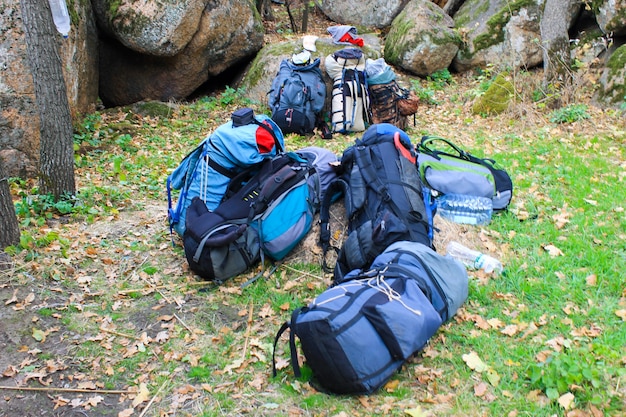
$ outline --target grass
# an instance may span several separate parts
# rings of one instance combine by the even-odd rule
[[[512,174],[515,190],[510,210],[495,216],[487,228],[464,227],[453,238],[499,257],[506,267],[503,276],[487,276],[479,271],[470,271],[470,296],[463,308],[382,390],[368,397],[337,397],[318,392],[304,378],[296,379],[288,366],[289,352],[287,335],[278,341],[276,356],[280,366],[277,378],[271,378],[272,345],[277,330],[295,308],[308,303],[331,282],[318,265],[295,260],[242,290],[238,287],[257,272],[253,271],[219,286],[196,281],[186,266],[179,239],[173,247],[165,217],[165,183],[167,175],[202,138],[226,120],[233,109],[247,103],[240,92],[229,88],[222,95],[175,105],[170,117],[143,117],[119,108],[88,115],[75,134],[78,192],[69,209],[39,197],[30,181],[11,181],[22,226],[22,244],[8,250],[16,263],[7,285],[36,287],[36,315],[69,332],[69,355],[80,359],[81,373],[106,389],[135,388],[145,382],[154,400],[147,414],[321,416],[370,415],[475,416],[562,416],[572,409],[618,417],[625,407],[624,376],[626,334],[623,311],[626,307],[623,273],[626,268],[626,232],[624,178],[626,142],[623,112],[598,110],[584,98],[559,112],[548,113],[529,97],[515,108],[499,116],[483,117],[469,115],[467,103],[484,89],[484,76],[461,77],[442,74],[430,80],[417,80],[428,99],[407,131],[415,142],[426,133],[450,138],[478,156],[491,156]],[[331,141],[289,135],[285,140],[290,151],[309,145],[325,146],[339,154],[356,138],[335,135]],[[481,372],[472,370],[463,358],[474,351],[490,370]],[[533,92],[532,74],[523,74],[518,89]],[[39,344],[44,359],[56,356],[51,344]],[[112,127],[116,120],[126,120],[123,132]],[[146,406],[146,400],[136,405],[136,414]],[[529,117],[518,117],[520,106]]]

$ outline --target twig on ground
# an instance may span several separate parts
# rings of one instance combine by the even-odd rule
[[[146,413],[147,411],[153,403],[158,396],[160,392],[168,381],[170,380],[166,379],[165,379],[157,391],[146,406],[142,411],[139,417],[143,417]]]
[[[251,300],[250,304],[249,313],[248,317],[246,333],[244,347],[242,357],[242,362],[245,361],[246,354],[251,331],[251,326],[253,322],[253,304]]]
[[[0,390],[27,391],[49,391],[66,392],[87,393],[110,394],[118,395],[129,394],[135,394],[135,392],[127,390],[107,390],[89,389],[71,388],[49,387],[31,387],[9,386],[0,386]]]
[[[185,328],[187,330],[192,334],[194,333],[190,327],[176,314],[174,312],[174,316]]]

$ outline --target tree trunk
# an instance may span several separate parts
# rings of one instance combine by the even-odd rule
[[[463,3],[463,0],[448,0],[442,8],[449,16],[453,16],[456,13]]]
[[[571,70],[571,57],[569,41],[569,28],[572,18],[580,7],[581,2],[578,0],[546,0],[540,26],[543,49],[544,83],[544,87],[550,90],[561,90],[571,84],[572,71]]]
[[[74,195],[75,189],[73,145],[73,130],[66,88],[62,70],[62,65],[55,37],[60,36],[54,28],[50,8],[47,0],[20,0],[27,50],[27,54],[33,80],[36,102],[38,106],[40,119],[40,194],[52,194],[56,200],[66,194]]]
[[[269,21],[273,21],[274,17],[271,6],[271,0],[256,0],[256,7],[258,11],[261,15],[264,20]]]
[[[0,239],[0,250],[4,250],[7,246],[19,244],[20,239],[20,233],[19,226],[7,179],[5,176],[4,166],[0,158]]]

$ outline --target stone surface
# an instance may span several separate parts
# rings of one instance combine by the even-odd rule
[[[426,76],[449,67],[458,51],[461,40],[457,33],[453,28],[454,22],[440,7],[427,0],[412,0],[394,20],[386,39],[384,51],[385,61],[420,76]]]
[[[379,0],[365,1],[343,0],[322,0],[319,4],[321,9],[331,20],[340,24],[378,28],[384,28],[390,25],[392,21],[404,7],[408,0]]]
[[[166,101],[186,98],[213,76],[220,74],[246,58],[251,58],[263,47],[263,27],[258,14],[248,0],[236,0],[207,6],[203,12],[196,31],[186,46],[177,54],[171,57],[150,55],[128,48],[120,42],[112,39],[103,40],[100,49],[100,96],[105,106],[118,106],[149,99]]]

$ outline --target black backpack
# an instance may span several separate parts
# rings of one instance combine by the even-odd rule
[[[361,139],[356,141],[354,145],[346,149],[342,155],[339,178],[330,184],[320,210],[320,218],[321,228],[320,241],[324,254],[324,270],[331,271],[326,261],[328,249],[337,251],[338,257],[334,270],[334,280],[339,283],[349,271],[368,267],[374,259],[391,244],[400,240],[419,242],[427,246],[432,247],[429,219],[424,201],[423,188],[410,139],[405,132],[393,125],[383,123],[373,125],[368,128]],[[332,200],[339,193],[343,194],[348,223],[348,236],[340,249],[330,245],[330,207]]]

